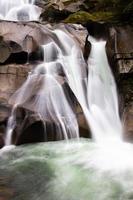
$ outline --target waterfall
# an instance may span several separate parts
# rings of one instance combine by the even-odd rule
[[[44,62],[36,67],[29,75],[26,81],[18,91],[11,97],[10,102],[16,106],[20,105],[38,113],[44,122],[48,120],[55,123],[57,128],[56,129],[60,138],[69,139],[67,138],[79,137],[78,129],[78,125],[75,112],[72,105],[71,101],[68,100],[62,86],[66,82],[67,82],[82,108],[87,121],[92,133],[93,138],[97,142],[101,142],[106,140],[110,141],[115,140],[121,141],[122,135],[122,124],[119,115],[117,94],[115,82],[108,62],[105,47],[107,41],[99,40],[99,41],[89,35],[89,40],[92,46],[88,62],[88,76],[86,71],[87,66],[84,60],[82,52],[77,42],[68,34],[62,30],[56,29],[51,33],[56,35],[59,41],[59,44],[54,40],[42,46],[44,53]],[[59,75],[61,70],[64,74],[64,78]]]
[[[0,0],[0,19],[4,20],[15,21],[38,21],[39,17],[41,13],[41,9],[38,7],[34,5],[34,0]]]
[[[57,45],[54,41],[42,46],[44,50],[44,62],[36,67],[29,75],[27,79],[20,89],[11,97],[10,102],[15,105],[15,107],[19,106],[23,106],[23,107],[36,112],[40,115],[41,118],[44,123],[44,127],[47,121],[56,125],[56,130],[54,131],[58,134],[58,138],[68,140],[68,138],[79,138],[79,133],[77,120],[73,108],[72,103],[67,97],[63,88],[63,84],[66,83],[64,79],[58,75],[59,68],[61,70],[62,66],[59,57],[58,59],[58,54],[62,54],[62,51]],[[15,112],[12,114],[8,124],[9,126],[7,130],[6,144],[10,143],[8,139],[11,138],[12,127],[14,127],[10,121],[15,118]],[[15,119],[13,124],[16,124]],[[54,58],[56,60],[53,60],[53,56]]]
[[[79,137],[79,129],[75,109],[70,97],[67,96],[64,85],[67,84],[75,96],[83,111],[84,115],[92,133],[92,137],[97,143],[105,140],[115,140],[122,141],[122,126],[119,114],[117,92],[115,83],[107,58],[105,47],[107,41],[101,40],[97,40],[91,36],[87,37],[91,45],[91,52],[87,63],[85,62],[82,51],[79,44],[72,36],[72,35],[65,30],[65,31],[58,29],[52,31],[48,30],[49,37],[51,37],[49,43],[42,45],[44,53],[44,62],[36,67],[29,75],[27,79],[20,89],[17,90],[10,100],[10,101],[14,106],[11,117],[9,119],[5,143],[8,145],[11,143],[12,133],[16,124],[15,117],[15,110],[17,106],[21,106],[37,113],[44,122],[44,127],[46,121],[54,123],[56,126],[56,132],[58,132],[58,137],[67,140],[68,138]],[[34,5],[34,0],[0,0],[0,11],[2,19],[16,21],[25,21],[38,20],[41,11],[38,7]],[[63,76],[59,74],[63,72]]]
[[[105,46],[106,45],[106,41],[101,40],[99,41],[94,38],[90,36],[88,38],[91,44],[91,50],[90,55],[88,61],[88,68],[89,72],[88,81],[88,95],[87,93],[88,102],[90,126],[91,129],[94,137],[96,141],[101,141],[106,139],[109,140],[121,140],[122,136],[122,124],[119,116],[118,101],[115,81],[110,68],[107,58]]]
[[[14,106],[12,110],[11,115],[8,120],[6,133],[5,142],[6,147],[7,146],[12,144],[12,134],[16,124],[15,116],[15,112],[14,114],[16,107]]]
[[[59,30],[54,31],[64,46],[67,53],[67,56],[60,55],[62,65],[70,87],[75,95],[82,108],[89,126],[91,130],[93,138],[98,142],[105,140],[105,139],[110,140],[122,140],[122,124],[119,116],[118,101],[115,81],[110,68],[107,58],[105,46],[107,41],[97,40],[91,36],[89,36],[89,40],[92,44],[90,55],[88,61],[88,69],[89,73],[87,78],[87,73],[85,67],[86,67],[84,61],[81,50],[74,40],[67,35],[63,32]],[[66,41],[65,43],[62,41]]]

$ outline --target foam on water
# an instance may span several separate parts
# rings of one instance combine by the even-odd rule
[[[80,199],[89,200],[97,199],[102,200],[125,200],[132,199],[133,185],[133,178],[132,165],[127,166],[124,162],[119,162],[119,156],[114,154],[106,146],[107,153],[103,152],[96,142],[94,143],[88,140],[81,140],[77,142],[72,140],[70,143],[63,142],[43,143],[21,146],[11,149],[13,150],[3,152],[0,156],[1,163],[0,168],[0,173],[1,181],[4,181],[4,188],[11,188],[15,193],[12,199],[19,200],[23,198],[26,200],[32,199],[33,200],[41,200],[45,198],[47,200],[51,199],[66,200],[70,199],[77,200],[82,200]],[[132,150],[128,147],[123,147],[123,143],[120,149],[123,153],[123,157],[128,156],[123,152],[131,152]],[[132,159],[129,157],[124,161],[131,163]],[[117,157],[117,161],[112,159],[113,157]],[[115,150],[120,147],[116,145]],[[112,155],[111,160],[108,158]],[[97,159],[98,163],[94,163]]]

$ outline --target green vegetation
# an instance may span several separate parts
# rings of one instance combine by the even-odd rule
[[[95,21],[96,21],[96,18],[91,14],[87,12],[83,11],[78,11],[80,12],[77,12],[73,14],[72,14],[64,21],[67,23],[80,23],[85,22],[90,20]]]
[[[108,22],[113,20],[114,18],[114,16],[112,12],[95,12],[91,14],[87,12],[83,11],[78,11],[80,12],[77,12],[73,14],[72,14],[64,21],[67,23],[82,23],[88,21],[104,21]]]

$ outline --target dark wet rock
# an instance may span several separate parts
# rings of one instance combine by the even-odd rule
[[[44,58],[44,52],[42,47],[39,47],[35,50],[37,51],[34,51],[30,53],[29,52],[28,59],[27,61],[32,64],[34,63],[43,62]]]
[[[96,38],[97,39],[102,39],[100,38],[107,40],[107,39],[109,36],[109,25],[106,23],[100,23],[91,21],[89,22],[84,24],[84,25],[86,28],[88,32],[88,34]]]
[[[121,73],[127,73],[132,71],[133,67],[133,39],[132,41],[133,30],[132,26],[117,26],[119,27],[115,27],[116,31],[116,52],[115,57],[120,74]]]
[[[1,149],[4,145],[4,139],[3,134],[0,134],[0,147]]]
[[[118,39],[117,41],[118,53],[129,53],[133,51],[133,42],[132,38],[133,32],[133,27],[129,25],[125,26],[117,26],[115,27],[117,34],[117,39]]]
[[[119,86],[119,92],[122,98],[122,102],[121,107],[123,115],[123,121],[125,128],[125,133],[124,138],[129,141],[133,141],[133,73],[125,73],[120,75],[119,83],[118,88]]]
[[[9,47],[4,41],[0,41],[0,47],[1,51],[0,56],[0,63],[4,63],[9,57],[11,53],[11,51]]]
[[[13,131],[12,139],[12,143],[16,145],[19,145],[29,143],[33,143],[51,141],[57,141],[63,139],[64,139],[62,135],[61,137],[57,131],[57,125],[53,122],[46,119],[47,120],[42,120],[41,116],[34,112],[24,108],[20,107],[18,107],[15,112],[15,115],[16,125]]]
[[[93,137],[92,136],[86,120],[84,114],[82,110],[78,105],[77,108],[77,112],[76,110],[77,114],[77,118],[79,126],[79,133],[80,137],[89,138]]]
[[[28,143],[43,142],[44,140],[44,127],[43,123],[41,119],[37,114],[33,112],[28,110],[21,107],[18,107],[15,111],[15,117],[16,125],[13,131],[12,142],[14,144],[18,145]]]
[[[15,53],[11,53],[9,57],[4,61],[5,62],[1,64],[3,65],[4,64],[5,65],[14,63],[15,64],[23,64],[27,63],[28,59],[28,53],[23,51]]]
[[[6,43],[10,49],[11,52],[13,53],[17,53],[22,51],[21,45],[20,45],[14,41],[6,41]]]
[[[1,101],[0,104],[0,147],[1,149],[4,145],[4,140],[7,127],[8,116],[9,118],[11,111],[11,109],[12,109],[10,105],[9,104],[4,102],[5,101]]]
[[[66,10],[59,10],[53,7],[50,7],[48,8],[42,13],[40,17],[42,21],[47,21],[51,23],[55,23],[60,22],[64,20],[69,16],[71,12],[70,12]]]

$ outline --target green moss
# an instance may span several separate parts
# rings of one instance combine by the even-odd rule
[[[105,22],[112,21],[114,18],[114,14],[111,12],[97,12],[91,13],[93,14],[84,11],[80,11],[78,12],[77,12],[73,14],[72,14],[66,19],[65,20],[66,23],[81,23],[86,22],[91,20],[92,21],[98,21],[96,22],[105,21]]]
[[[80,12],[77,12],[73,14],[71,14],[67,19],[66,18],[64,22],[69,23],[80,23],[85,22],[90,20],[95,21],[96,21],[95,17],[93,17],[93,15],[87,12],[83,11],[78,11]]]
[[[115,13],[109,12],[95,12],[94,14],[93,12],[93,16],[98,20],[96,21],[108,21],[113,20],[115,15],[113,14]]]

